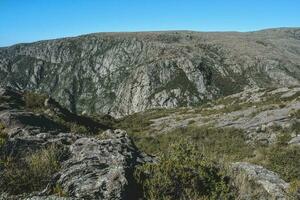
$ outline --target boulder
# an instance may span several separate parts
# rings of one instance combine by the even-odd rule
[[[233,185],[237,188],[238,194],[238,199],[243,200],[259,199],[260,200],[283,200],[287,199],[287,190],[290,185],[280,178],[278,174],[268,170],[261,166],[252,164],[245,162],[236,162],[231,165],[231,170]]]

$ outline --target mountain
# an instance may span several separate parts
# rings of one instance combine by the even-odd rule
[[[8,47],[0,48],[0,82],[2,86],[9,86],[21,90],[31,90],[50,95],[74,113],[104,113],[119,117],[152,108],[165,107],[191,106],[201,104],[208,100],[242,91],[246,88],[292,86],[300,84],[300,28],[278,28],[246,33],[232,32],[204,32],[182,31],[152,32],[122,33],[96,33],[77,37],[43,41],[27,44],[19,44]]]

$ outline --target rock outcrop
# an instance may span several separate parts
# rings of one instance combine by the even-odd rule
[[[268,200],[283,200],[288,199],[287,190],[290,185],[283,180],[275,173],[266,169],[261,166],[256,165],[244,162],[240,162],[232,164],[232,173],[234,185],[238,188],[238,199],[243,200],[253,199]]]
[[[22,90],[27,89],[47,93],[73,112],[82,113],[104,113],[119,117],[151,108],[163,107],[189,106],[201,103],[205,100],[242,91],[244,88],[300,85],[300,79],[300,52],[299,29],[274,29],[245,33],[228,32],[224,33],[211,33],[184,31],[170,32],[120,33],[99,33],[76,37],[45,41],[28,44],[20,44],[0,49],[0,85],[7,85]]]
[[[0,159],[8,157],[23,159],[27,153],[34,152],[44,148],[50,145],[57,145],[65,151],[65,155],[61,161],[59,171],[53,176],[44,190],[35,192],[31,194],[23,194],[15,196],[7,194],[3,191],[1,191],[0,199],[70,199],[136,199],[138,194],[137,190],[133,177],[133,170],[139,164],[146,162],[152,162],[152,158],[140,152],[127,135],[125,131],[110,129],[95,137],[66,132],[64,127],[46,115],[28,111],[23,108],[23,94],[9,89],[0,89],[0,123],[6,129],[2,130],[7,136],[5,143],[0,145]],[[67,197],[60,197],[53,195],[53,188],[58,185]],[[3,169],[0,162],[0,178]],[[0,185],[5,184],[1,178],[0,179]]]

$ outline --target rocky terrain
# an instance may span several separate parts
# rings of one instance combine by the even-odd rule
[[[142,192],[147,194],[151,180],[144,182],[145,178],[137,179],[134,174],[138,166],[145,166],[147,175],[150,166],[159,165],[165,161],[159,159],[160,155],[157,150],[163,153],[165,147],[161,137],[170,136],[165,143],[169,145],[182,138],[190,139],[200,146],[205,145],[203,150],[198,151],[210,159],[214,159],[226,168],[225,185],[223,191],[218,190],[207,195],[228,193],[233,199],[297,199],[300,191],[299,184],[296,180],[300,178],[299,163],[296,158],[300,155],[299,136],[299,87],[293,87],[268,90],[262,89],[249,90],[210,102],[202,106],[193,108],[166,109],[150,110],[117,120],[103,116],[91,118],[87,116],[73,114],[49,97],[27,92],[19,92],[10,88],[0,88],[0,199],[34,199],[38,200],[67,199],[154,199],[146,195],[143,197]],[[260,148],[264,148],[266,155],[271,156],[270,152],[274,152],[282,159],[276,148],[283,152],[287,151],[289,156],[282,155],[289,160],[278,160],[274,163],[262,162],[259,157],[260,153],[255,151]],[[280,139],[280,146],[272,147],[277,144],[283,130],[287,130],[284,139]],[[199,143],[197,138],[203,138],[199,141],[216,142],[221,151],[213,144]],[[202,131],[208,131],[209,135],[201,137]],[[140,149],[157,156],[156,158],[139,150]],[[236,130],[241,130],[245,137],[237,134]],[[264,117],[267,110],[272,117]],[[186,171],[186,166],[184,171],[177,171],[178,176]],[[286,168],[286,172],[280,172],[281,167]],[[126,129],[132,140],[125,131],[116,128]],[[218,160],[213,156],[216,151]],[[160,139],[159,146],[155,141]],[[181,160],[180,163],[190,164]],[[215,134],[215,139],[209,137]],[[171,165],[175,170],[177,165]],[[256,144],[263,144],[259,148]],[[153,147],[156,151],[149,151]],[[273,148],[269,153],[268,148]],[[220,133],[214,133],[218,129]],[[134,145],[135,141],[139,148]],[[163,179],[159,182],[164,184]],[[274,168],[275,172],[269,170]]]
[[[9,47],[0,48],[0,84],[22,90],[27,89],[51,95],[59,102],[73,112],[80,113],[104,113],[119,117],[157,107],[172,107],[197,105],[211,99],[239,92],[246,88],[261,87],[278,87],[299,85],[300,79],[300,30],[296,28],[283,28],[281,29],[272,29],[246,33],[230,32],[210,33],[186,31],[123,33],[98,33],[76,37],[37,42],[29,44],[19,44]]]
[[[279,28],[246,33],[230,32],[211,33],[183,31],[127,33],[99,33],[70,38],[51,40],[0,48],[0,200],[13,199],[52,200],[85,199],[124,200],[147,199],[151,200],[233,199],[247,200],[252,199],[296,200],[300,198],[300,28]]]
[[[35,111],[30,111],[26,105],[26,97],[21,93],[8,89],[0,89],[0,120],[1,126],[0,139],[0,187],[0,199],[135,199],[136,192],[134,187],[133,170],[136,165],[146,162],[152,162],[152,158],[140,152],[129,138],[125,131],[108,129],[98,137],[97,135],[93,137],[72,132],[68,132],[68,129],[54,118],[60,114],[60,119],[67,115],[62,108],[56,106],[55,102],[47,101],[47,114]],[[46,177],[47,171],[47,167],[55,167],[52,162],[42,163],[49,160],[49,156],[55,151],[60,154],[58,161],[60,166],[48,177]],[[34,167],[46,168],[41,175],[43,179],[38,178],[38,168],[32,175],[30,172]],[[42,161],[36,161],[35,165],[32,165],[33,160],[32,154],[38,156]],[[26,169],[26,164],[29,157],[31,162],[30,168]],[[20,165],[28,171],[24,172],[16,166]],[[46,157],[38,152],[47,151]],[[33,181],[37,181],[38,186],[31,185]],[[103,125],[99,124],[101,128],[108,128]],[[13,174],[8,173],[11,167]],[[34,191],[39,188],[41,191]],[[50,111],[53,115],[48,115]],[[40,167],[38,162],[42,162]],[[51,149],[54,145],[55,149]],[[46,164],[50,166],[42,166]]]

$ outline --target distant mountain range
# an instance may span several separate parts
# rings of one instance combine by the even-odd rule
[[[264,87],[275,87],[300,85],[300,28],[278,28],[246,33],[232,32],[203,32],[181,31],[153,32],[119,33],[97,33],[75,37],[43,41],[27,44],[19,44],[8,47],[0,48],[0,85],[9,86],[21,90],[30,90],[48,94],[75,113],[107,113],[117,117],[124,116],[136,112],[158,107],[166,107],[189,106],[200,104],[208,100],[242,91],[247,88]]]

